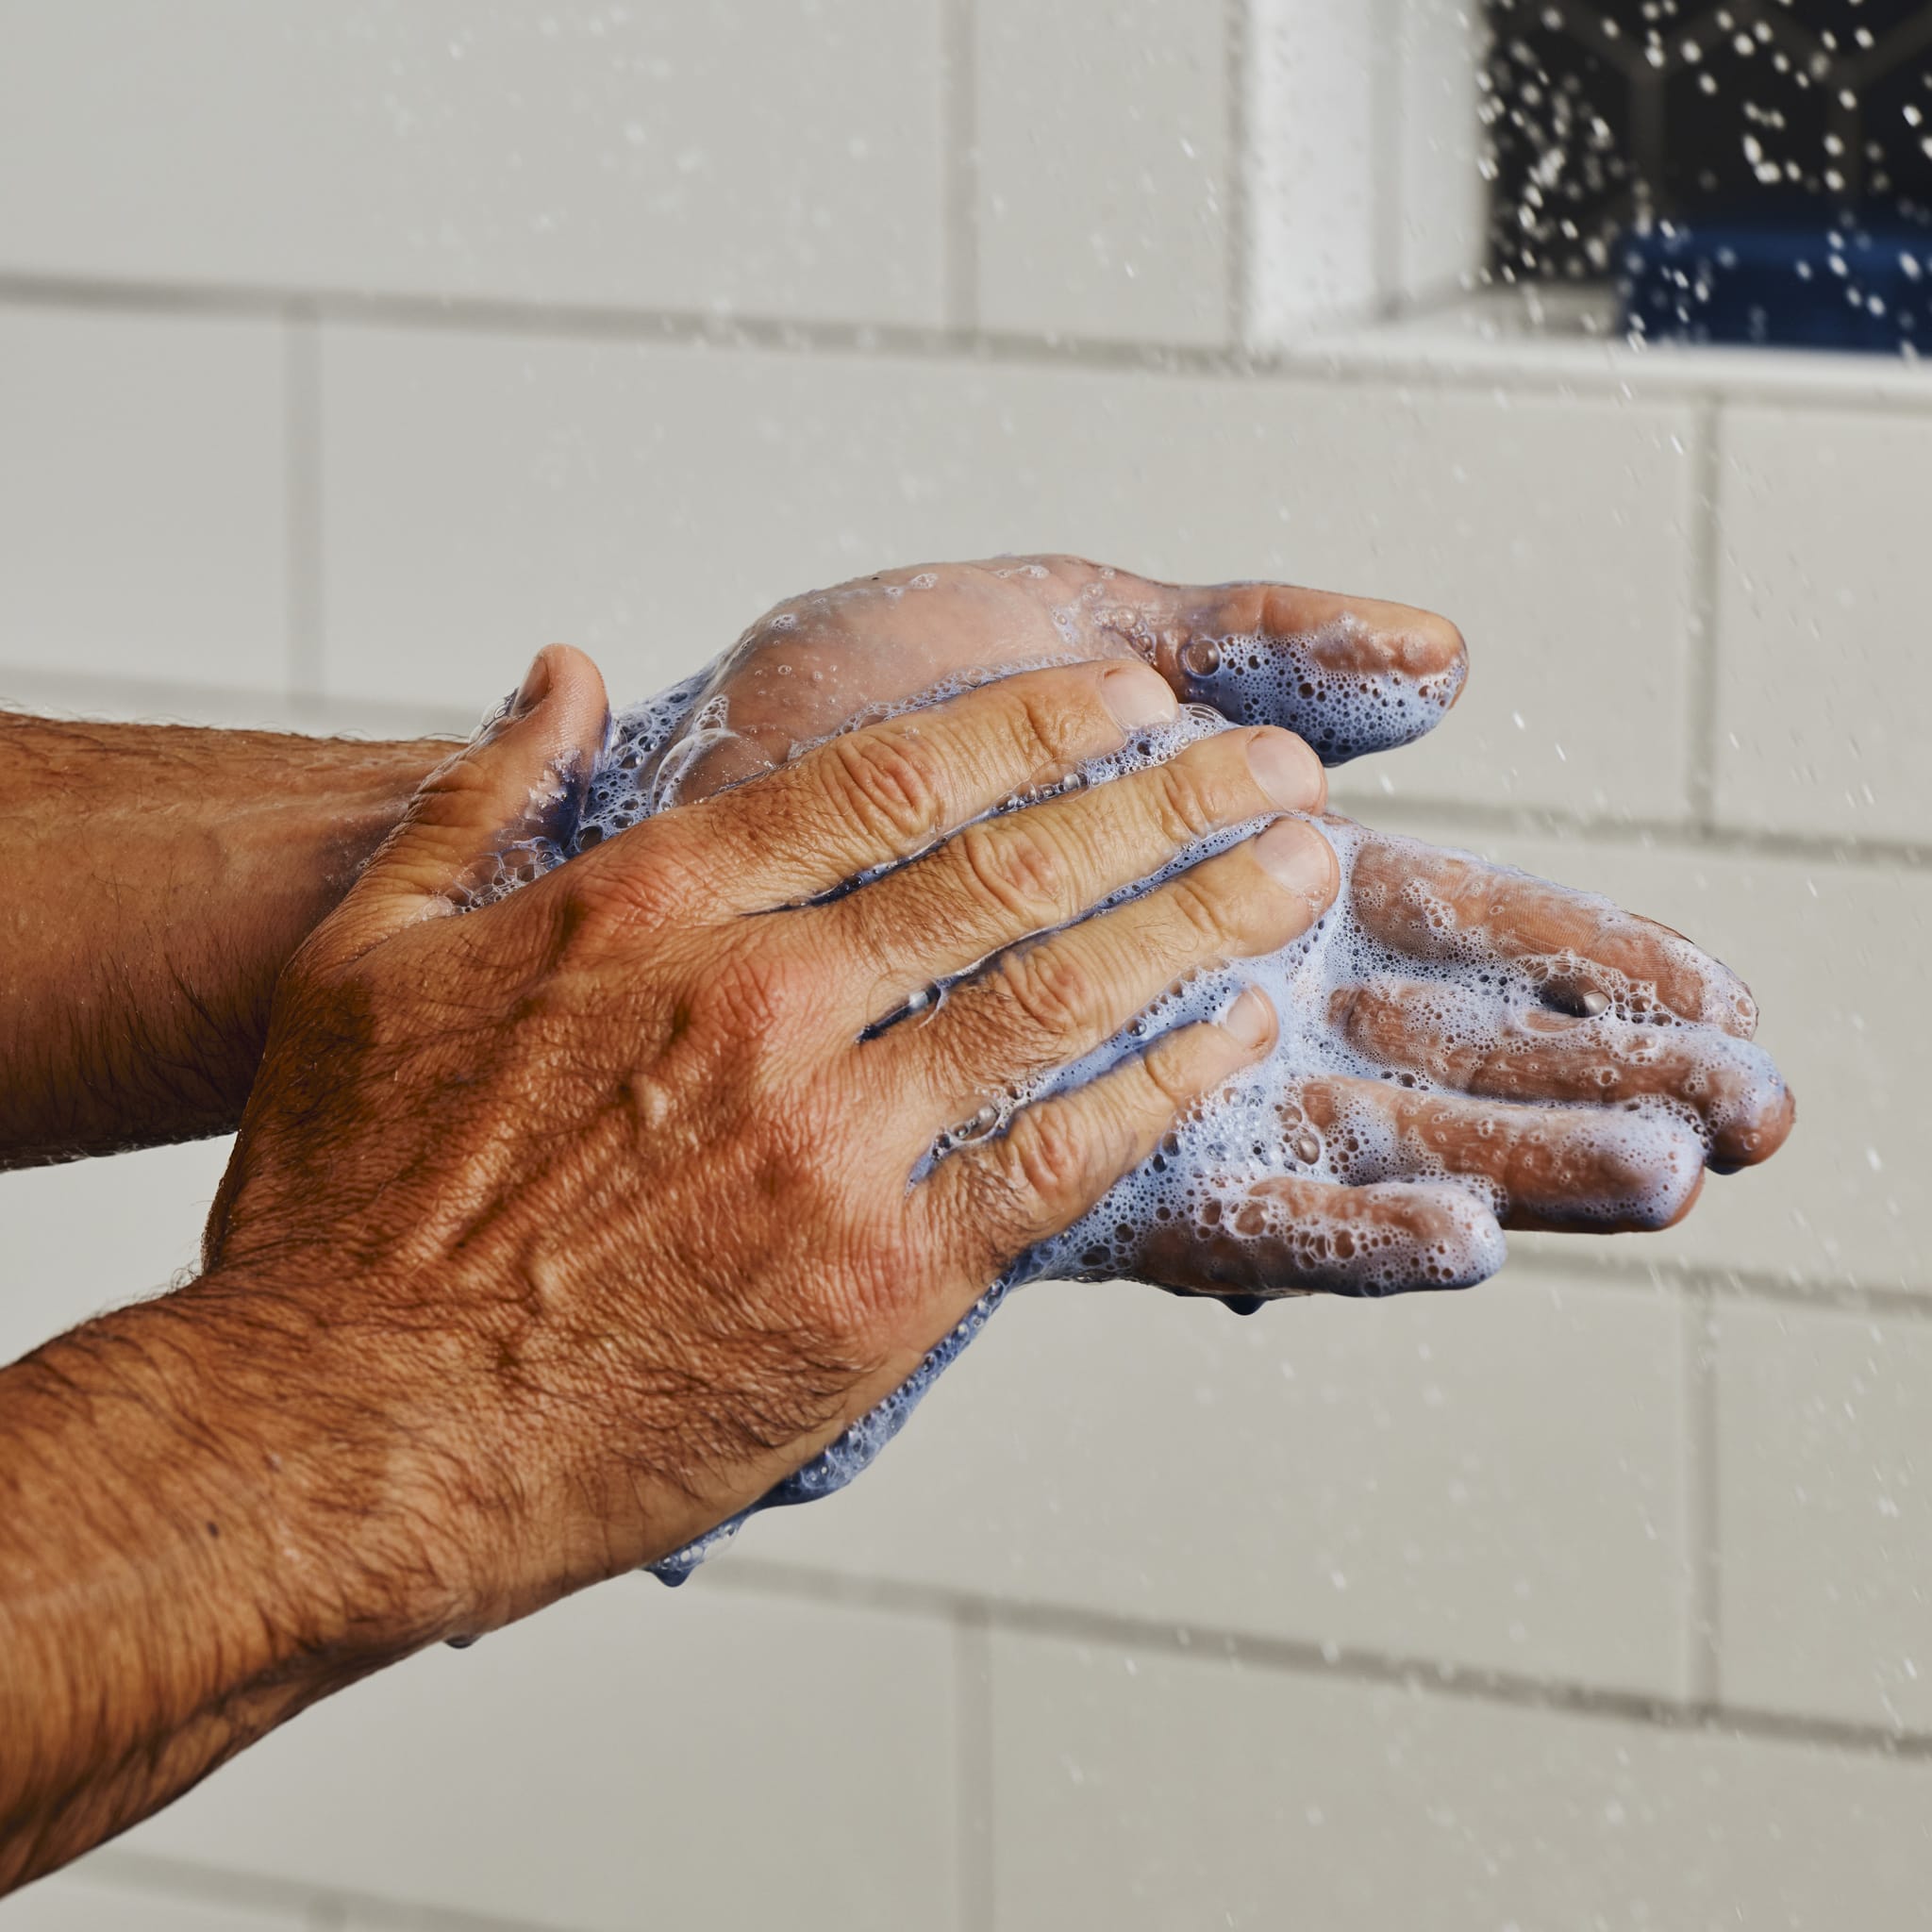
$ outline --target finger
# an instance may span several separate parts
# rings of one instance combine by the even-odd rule
[[[883,977],[884,1010],[933,980],[960,973],[1018,940],[1067,924],[1115,891],[1154,875],[1191,846],[1214,833],[1277,812],[1315,809],[1326,788],[1322,769],[1307,747],[1285,732],[1216,733],[1162,763],[1071,795],[969,825],[926,858],[824,908],[826,925],[844,952],[875,962]],[[1330,899],[1334,853],[1311,826],[1291,836],[1284,850],[1303,851],[1319,869],[1314,883]]]
[[[1024,1108],[1002,1136],[952,1152],[925,1183],[924,1208],[939,1242],[960,1257],[977,1281],[1003,1271],[1032,1248],[1069,1227],[1121,1178],[1147,1158],[1183,1112],[1272,1047],[1277,1032],[1274,1009],[1265,994],[1248,987],[1218,1021],[1189,1025],[1158,1039],[1141,1055],[1086,1086]]]
[[[1713,1028],[1632,1024],[1608,1011],[1588,1020],[1534,1008],[1511,1014],[1499,1026],[1452,986],[1381,979],[1337,994],[1331,1016],[1350,1043],[1380,1064],[1422,1074],[1439,1086],[1494,1100],[1608,1106],[1647,1100],[1667,1104],[1701,1123],[1712,1162],[1724,1168],[1750,1165],[1769,1158],[1785,1141],[1794,1119],[1794,1101],[1775,1065],[1760,1048]]]
[[[1064,777],[1071,766],[1118,750],[1131,732],[1171,721],[1177,710],[1172,692],[1141,665],[1084,663],[1010,676],[941,704],[830,740],[784,768],[682,810],[679,838],[720,910],[753,912],[822,895],[879,867],[915,856],[1019,791]]]
[[[1467,677],[1467,650],[1457,627],[1441,616],[1403,605],[1262,581],[1200,586],[1165,583],[1068,557],[1007,560],[1033,566],[1035,595],[1052,601],[1058,627],[1096,655],[1109,638],[1124,640],[1166,675],[1182,699],[1210,705],[1237,723],[1276,724],[1301,735],[1330,765],[1409,742],[1432,729],[1456,701]]]
[[[339,963],[353,959],[409,924],[468,904],[494,872],[497,855],[538,837],[562,838],[604,739],[609,713],[602,676],[589,657],[566,645],[551,645],[540,653],[508,705],[425,779],[398,825],[375,854],[348,894],[308,942],[310,955]]]
[[[1209,1196],[1193,1218],[1155,1224],[1133,1259],[1133,1274],[1156,1285],[1211,1294],[1270,1298],[1313,1292],[1378,1296],[1422,1290],[1467,1288],[1494,1274],[1507,1257],[1504,1236],[1491,1210],[1470,1191],[1449,1183],[1393,1183],[1358,1187],[1277,1175],[1253,1184],[1231,1198]]]
[[[1550,1108],[1477,1101],[1458,1095],[1421,1092],[1371,1079],[1310,1079],[1282,1112],[1284,1157],[1352,1184],[1447,1175],[1479,1180],[1494,1191],[1500,1223],[1509,1228],[1605,1232],[1649,1231],[1673,1225],[1690,1210],[1702,1185],[1705,1156],[1703,1140],[1688,1124],[1668,1115],[1597,1108]]]
[[[1145,896],[1032,946],[1010,950],[984,975],[958,988],[925,1026],[891,1029],[878,1044],[909,1063],[932,1093],[941,1125],[964,1122],[1000,1091],[1070,1064],[1117,1034],[1186,974],[1279,950],[1307,931],[1332,900],[1336,877],[1334,856],[1322,835],[1305,821],[1283,819],[1252,841],[1189,870]]]
[[[1473,956],[1542,964],[1552,1004],[1559,1010],[1594,1010],[1600,1000],[1638,1018],[1660,1007],[1681,1018],[1707,1024],[1744,1040],[1755,1032],[1757,1010],[1748,990],[1733,973],[1670,928],[1625,911],[1606,897],[1553,884],[1522,872],[1409,840],[1359,832],[1349,886],[1351,905],[1365,930],[1393,948],[1418,958],[1465,962]]]

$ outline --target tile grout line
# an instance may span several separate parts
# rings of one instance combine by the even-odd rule
[[[1707,1285],[1693,1286],[1684,1298],[1686,1437],[1685,1503],[1689,1565],[1690,1650],[1687,1677],[1691,1703],[1713,1709],[1723,1707],[1722,1666],[1721,1440],[1718,1424],[1715,1303]]]
[[[978,191],[979,181],[977,58],[977,0],[941,0],[941,234],[944,253],[942,311],[950,328],[970,333],[977,324],[979,262]]]
[[[993,1932],[995,1914],[994,1780],[992,1743],[992,1680],[989,1620],[978,1606],[961,1606],[953,1617],[958,1792],[959,1932]]]
[[[1880,1315],[1892,1319],[1932,1319],[1932,1290],[1899,1287],[1874,1288],[1851,1282],[1806,1283],[1746,1271],[1669,1260],[1586,1258],[1588,1248],[1569,1254],[1546,1251],[1524,1257],[1524,1265],[1580,1286],[1595,1285],[1632,1291],[1669,1291],[1682,1294],[1702,1293],[1713,1302],[1727,1300],[1760,1303],[1805,1311]]]
[[[93,1883],[136,1893],[288,1915],[313,1932],[349,1922],[405,1932],[558,1932],[542,1922],[503,1917],[356,1890],[341,1890],[135,1849],[110,1841],[64,1869]]]
[[[744,1594],[931,1619],[955,1620],[973,1609],[985,1619],[989,1632],[1054,1639],[1208,1660],[1495,1706],[1774,1742],[1807,1744],[1906,1762],[1932,1762],[1932,1731],[1890,1731],[1855,1721],[1604,1688],[1569,1680],[1528,1678],[1432,1658],[1365,1650],[1348,1651],[1305,1640],[1223,1629],[1044,1603],[985,1597],[952,1587],[852,1575],[740,1553],[723,1561],[713,1586]]]
[[[1883,390],[1847,389],[1824,376],[1720,378],[1678,365],[1649,371],[1517,361],[1469,362],[1432,358],[1426,351],[1354,360],[1355,343],[1313,341],[1265,351],[1155,341],[1139,342],[984,328],[703,313],[684,310],[215,283],[191,285],[0,270],[0,303],[227,319],[278,319],[299,303],[319,322],[550,340],[718,347],[803,355],[893,356],[928,360],[966,358],[996,366],[1084,369],[1093,373],[1364,386],[1378,384],[1490,392],[1504,380],[1527,396],[1593,404],[1631,402],[1634,384],[1656,380],[1656,400],[1712,399],[1858,412],[1932,412],[1932,383],[1916,375]],[[1560,347],[1589,347],[1585,339],[1563,339]]]
[[[1251,229],[1257,204],[1250,188],[1252,126],[1248,88],[1253,60],[1252,0],[1224,0],[1223,15],[1227,158],[1226,176],[1224,186],[1227,244],[1225,301],[1227,340],[1239,350],[1247,346],[1253,323],[1252,263],[1255,242]]]
[[[1373,0],[1377,60],[1381,69],[1371,80],[1372,97],[1381,110],[1371,152],[1373,313],[1385,320],[1398,311],[1403,302],[1401,263],[1404,213],[1402,206],[1402,135],[1407,123],[1410,87],[1409,56],[1398,0]]]
[[[1690,601],[1690,657],[1686,707],[1688,771],[1686,774],[1686,793],[1693,827],[1707,835],[1717,830],[1718,637],[1722,541],[1718,501],[1721,485],[1724,412],[1720,405],[1707,397],[1694,408]]]
[[[319,697],[323,690],[320,369],[321,342],[317,319],[306,304],[291,304],[284,320],[284,374],[287,650],[288,691],[295,703]]]

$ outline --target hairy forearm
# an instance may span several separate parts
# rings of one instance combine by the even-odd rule
[[[297,943],[334,906],[445,746],[432,740],[369,744],[194,727],[78,724],[0,713],[0,824],[9,863],[8,916],[0,924],[0,1061],[8,1071],[0,1103],[0,1166],[14,1166],[204,1136],[234,1126],[258,1060],[275,980]]]
[[[0,1891],[53,1868],[158,1808],[274,1726],[325,1694],[451,1631],[461,1618],[430,1517],[445,1476],[422,1457],[408,1426],[377,1402],[351,1361],[362,1343],[301,1312],[316,1299],[276,1279],[216,1274],[177,1293],[91,1322],[0,1374]]]

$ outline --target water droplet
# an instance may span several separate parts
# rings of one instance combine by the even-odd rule
[[[1199,679],[1211,677],[1220,670],[1223,659],[1220,645],[1212,640],[1195,639],[1184,646],[1179,656],[1180,666],[1189,676]]]
[[[971,1117],[950,1129],[950,1139],[958,1144],[965,1144],[983,1140],[991,1135],[1000,1124],[1001,1110],[992,1101],[985,1102]]]

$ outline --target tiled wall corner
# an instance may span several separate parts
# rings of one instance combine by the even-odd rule
[[[1392,0],[1337,8],[1320,0],[1247,0],[1244,60],[1246,148],[1247,340],[1257,347],[1277,346],[1313,324],[1373,312],[1386,297],[1391,262],[1384,223],[1392,176],[1383,140],[1395,67],[1387,31]]]
[[[1395,175],[1395,207],[1382,213],[1383,224],[1394,225],[1394,292],[1407,304],[1427,303],[1474,285],[1486,261],[1488,211],[1480,168],[1482,133],[1479,117],[1478,62],[1483,28],[1480,8],[1470,0],[1394,0],[1393,32],[1397,57],[1394,121],[1399,146]]]
[[[835,1932],[956,1924],[958,1787],[953,1648],[948,1629],[911,1619],[752,1599],[696,1581],[679,1593],[640,1577],[595,1589],[461,1652],[428,1653],[326,1701],[123,1840],[126,1849],[211,1867],[584,1932],[628,1932],[640,1924],[734,1926],[768,1920],[782,1899],[786,1924]]]
[[[0,691],[10,669],[278,691],[288,678],[283,334],[275,323],[14,307],[0,311]]]
[[[1269,1308],[1250,1322],[1131,1286],[1041,1285],[1015,1298],[865,1484],[818,1508],[769,1518],[746,1530],[745,1553],[1013,1600],[1363,1650],[1438,1657],[1464,1666],[1678,1696],[1687,1691],[1681,1322],[1670,1298],[1631,1289],[1552,1288],[1520,1279],[1462,1297],[1362,1304],[1324,1298]]]
[[[1932,1323],[1857,1311],[1763,1307],[1725,1302],[1717,1314],[1723,1691],[1733,1704],[1932,1734]]]
[[[1074,0],[1043,8],[1029,0],[974,0],[978,320],[987,329],[1041,335],[1191,344],[1221,344],[1230,338],[1231,169],[1226,8],[1217,0]]]
[[[0,74],[0,179],[46,185],[0,201],[0,268],[45,273],[920,324],[941,319],[940,0],[772,0],[756,8],[613,8],[575,0],[535,9],[497,0],[414,0],[406,8],[265,8],[247,0],[179,0],[161,10],[134,0],[92,0],[16,17]]]
[[[1723,822],[1814,837],[1838,835],[1923,842],[1932,840],[1932,656],[1921,565],[1932,492],[1932,426],[1922,415],[1738,405],[1725,410],[1722,427],[1717,804]]]
[[[1075,1923],[1135,1932],[1175,1926],[1428,1926],[1432,1932],[1494,1932],[1498,1926],[1778,1926],[1784,1932],[1840,1932],[1850,1910],[1861,1932],[1917,1932],[1924,1924],[1924,1875],[1932,1853],[1932,1765],[1624,1723],[1610,1716],[1507,1707],[1406,1686],[1380,1686],[1052,1639],[996,1634],[993,1642],[994,1864],[1000,1932],[1045,1932]]]

